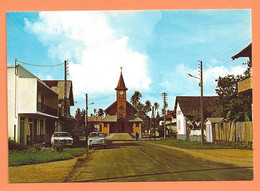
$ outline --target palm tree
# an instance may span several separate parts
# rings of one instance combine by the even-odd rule
[[[130,101],[133,105],[135,107],[140,104],[140,99],[142,98],[142,94],[138,91],[135,91],[130,100]]]
[[[104,110],[100,108],[98,111],[98,116],[102,117],[100,118],[102,119],[104,115]]]
[[[150,101],[148,99],[145,103],[145,112],[147,113],[151,111],[151,106],[152,106]]]
[[[155,114],[156,114],[159,108],[159,105],[156,101],[154,104]]]

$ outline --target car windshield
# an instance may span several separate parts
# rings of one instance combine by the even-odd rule
[[[69,137],[69,134],[67,133],[54,133],[54,137]]]
[[[105,134],[103,133],[92,133],[91,132],[90,137],[105,137]]]

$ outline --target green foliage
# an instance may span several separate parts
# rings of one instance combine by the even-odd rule
[[[71,158],[79,156],[85,152],[87,150],[84,148],[65,148],[63,152],[58,152],[49,148],[48,149],[40,151],[36,153],[35,152],[31,150],[23,151],[19,151],[13,152],[9,154],[9,166],[29,165],[30,164],[44,163],[47,162],[63,160],[71,159]]]
[[[99,115],[102,119],[104,115],[105,114],[103,109],[99,108],[101,109],[98,109],[98,117]]]
[[[252,101],[252,94],[248,94],[244,95],[238,94],[238,82],[250,76],[250,64],[248,64],[248,69],[244,72],[244,76],[239,75],[235,77],[234,75],[228,75],[224,77],[219,77],[216,81],[217,83],[216,92],[218,95],[217,103],[222,106],[221,116],[225,117],[229,120],[233,122],[238,121],[248,121],[252,120],[252,113],[251,109]]]
[[[36,153],[40,151],[41,151],[42,147],[40,144],[34,144],[34,145],[28,148],[27,151],[27,152]]]
[[[13,141],[14,140],[8,139],[8,149],[11,150],[24,150],[28,148],[24,145],[20,143],[16,143]]]
[[[233,149],[238,148],[237,145],[218,145],[210,143],[204,143],[204,145],[201,145],[200,141],[189,141],[177,139],[169,138],[168,138],[165,140],[162,139],[158,141],[152,141],[153,143],[160,144],[177,147],[181,148],[194,149]],[[249,149],[244,147],[239,147],[239,148],[244,149]]]
[[[53,149],[54,147],[55,151],[59,152],[63,152],[63,151],[65,147],[65,145],[63,144],[55,144],[54,146],[53,144]]]
[[[130,102],[132,103],[134,107],[135,107],[140,104],[140,99],[142,98],[142,94],[138,91],[135,91],[131,98]]]

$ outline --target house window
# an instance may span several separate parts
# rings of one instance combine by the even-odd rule
[[[40,134],[44,134],[44,131],[43,120],[40,120]]]
[[[177,127],[178,125],[178,130],[180,130],[180,120],[178,120]]]
[[[25,142],[24,143],[24,138],[25,134],[24,136],[25,130],[25,118],[24,117],[20,117],[20,143],[24,144]]]

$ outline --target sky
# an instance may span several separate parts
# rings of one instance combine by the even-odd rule
[[[89,101],[95,103],[89,106],[89,114],[100,108],[105,109],[116,100],[116,87],[119,79],[121,65],[125,83],[127,88],[127,100],[129,101],[135,91],[139,91],[142,95],[141,103],[149,100],[152,104],[156,102],[162,107],[162,93],[167,92],[168,109],[173,110],[176,96],[200,96],[199,80],[187,76],[187,72],[198,77],[198,60],[203,62],[204,95],[209,96],[215,95],[216,79],[220,76],[243,74],[246,68],[242,63],[247,62],[247,58],[232,59],[230,58],[251,43],[251,9],[242,9],[238,10],[178,10],[112,11],[64,11],[54,12],[50,11],[44,12],[7,12],[7,65],[14,65],[15,58],[31,65],[21,64],[25,68],[42,80],[64,80],[64,69],[63,65],[51,66],[64,63],[64,59],[69,61],[69,72],[68,79],[72,80],[75,105],[70,109],[73,116],[77,108],[85,109],[85,94],[88,93]],[[45,67],[30,66],[39,65]]]

